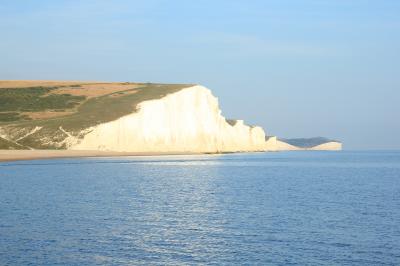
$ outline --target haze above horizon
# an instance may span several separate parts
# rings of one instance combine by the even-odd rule
[[[168,83],[195,83],[207,86],[219,97],[223,114],[227,117],[243,119],[248,123],[262,126],[268,134],[285,138],[321,136],[341,140],[346,149],[400,149],[400,103],[400,1],[391,0],[373,1],[360,0],[348,1],[283,0],[227,1],[131,1],[125,0],[99,1],[17,1],[5,0],[0,2],[0,33],[0,79],[85,80],[153,82]]]

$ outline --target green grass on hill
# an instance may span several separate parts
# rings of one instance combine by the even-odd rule
[[[27,116],[25,115],[22,115],[18,112],[3,112],[5,113],[0,113],[0,121],[3,122],[9,122],[21,120],[29,120],[31,119]]]
[[[16,132],[20,129],[32,129],[38,126],[43,129],[18,141],[22,145],[42,149],[50,149],[55,148],[53,143],[60,143],[67,136],[60,130],[60,126],[66,131],[71,134],[78,137],[81,130],[103,123],[109,122],[137,111],[137,105],[143,101],[159,99],[169,94],[173,93],[190,86],[182,84],[156,84],[146,83],[141,86],[97,97],[88,99],[76,108],[76,112],[69,115],[50,118],[25,121],[5,122],[8,120],[0,122],[0,127],[5,126],[11,127]],[[11,117],[11,111],[19,111],[26,110],[35,111],[51,109],[63,109],[73,107],[83,100],[80,96],[62,95],[51,95],[42,96],[54,88],[38,88],[32,88],[14,89],[13,95],[9,90],[1,95],[7,95],[8,99],[12,100],[12,104],[9,104],[1,109],[4,112],[8,112]],[[14,101],[12,95],[16,96]]]
[[[48,94],[59,87],[31,87],[29,88],[4,88],[0,89],[0,112],[33,112],[51,110],[60,110],[72,108],[74,107],[84,100],[85,100],[85,96],[75,96],[67,94]],[[22,119],[25,117],[15,116],[4,116],[0,116],[0,121],[9,121],[14,118],[16,120]]]
[[[27,148],[16,144],[5,139],[0,137],[0,151],[1,149],[6,150],[24,149],[28,149]]]
[[[90,127],[102,123],[109,122],[136,111],[138,104],[144,101],[163,98],[166,95],[177,91],[188,86],[189,85],[167,85],[149,84],[139,88],[129,89],[122,92],[117,92],[102,96],[89,99],[80,106],[78,107],[77,112],[67,116],[51,118],[50,119],[30,121],[19,123],[22,125],[53,127],[57,128],[61,126],[66,130],[71,131],[75,131]],[[131,91],[137,91],[134,93],[128,93]]]

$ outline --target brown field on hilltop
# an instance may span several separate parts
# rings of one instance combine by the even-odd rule
[[[32,111],[18,112],[23,117],[34,120],[39,119],[46,119],[60,117],[70,115],[76,112],[80,105],[84,104],[88,100],[92,98],[108,95],[115,97],[120,97],[129,94],[133,94],[138,92],[134,89],[144,85],[140,83],[116,83],[96,82],[74,81],[44,81],[36,80],[38,81],[30,80],[7,80],[3,81],[0,81],[0,89],[22,89],[39,87],[48,88],[52,88],[50,91],[40,96],[41,98],[53,95],[62,95],[81,96],[84,98],[75,106],[70,108],[66,108],[62,110],[57,110],[51,109],[39,111]]]
[[[0,80],[0,88],[20,88],[33,87],[42,86],[47,87],[58,86],[73,85],[82,84],[82,82],[76,81],[50,81],[30,80]],[[92,82],[87,82],[90,83]]]
[[[63,87],[58,89],[50,93],[57,94],[67,94],[79,96],[85,96],[88,98],[97,97],[118,92],[120,92],[131,89],[136,88],[140,86],[140,84],[134,84],[128,83],[130,84],[120,83],[95,83],[91,84],[76,84],[77,87]]]

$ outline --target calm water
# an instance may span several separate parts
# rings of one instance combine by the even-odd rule
[[[400,152],[290,152],[278,153],[212,156],[189,156],[134,158],[127,157],[92,159],[66,159],[0,163],[0,265],[83,265],[104,264],[109,265],[164,264],[271,265],[400,265]]]

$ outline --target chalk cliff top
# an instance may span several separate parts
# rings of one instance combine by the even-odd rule
[[[166,84],[119,82],[112,83],[102,82],[56,81],[0,81],[0,128],[10,126],[17,128],[42,128],[41,134],[47,135],[59,128],[60,124],[67,131],[75,132],[102,123],[112,121],[135,111],[138,104],[144,101],[158,99],[193,85],[187,84]],[[24,146],[37,146],[33,139],[26,138],[25,143],[19,146],[3,138],[0,131],[0,149],[17,148],[27,148]]]
[[[64,126],[71,128],[82,128],[94,123],[111,121],[119,117],[132,112],[138,103],[149,100],[161,98],[168,94],[176,92],[184,88],[192,86],[188,84],[165,84],[143,83],[133,83],[129,82],[121,83],[87,82],[45,81],[0,81],[0,123],[18,123],[37,124],[46,123],[45,120],[54,121],[62,120]]]

